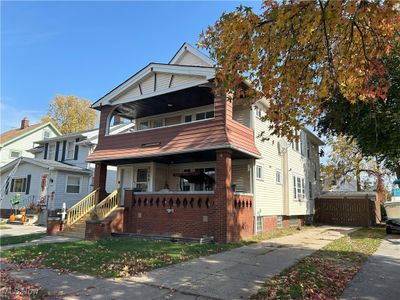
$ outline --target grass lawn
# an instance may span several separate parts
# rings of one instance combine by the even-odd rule
[[[68,271],[76,271],[87,274],[96,275],[104,277],[120,277],[137,274],[141,272],[194,258],[232,249],[241,245],[240,243],[232,244],[187,244],[167,242],[148,241],[118,238],[96,241],[80,241],[64,243],[45,244],[30,247],[16,248],[2,253],[3,257],[11,261],[24,265],[37,266],[41,265],[52,268]]]
[[[7,237],[0,237],[0,245],[4,246],[5,245],[16,244],[23,243],[38,239],[46,235],[45,233],[36,233],[34,234],[30,234],[17,236]]]
[[[309,256],[301,260],[296,264],[266,282],[256,295],[252,295],[252,299],[337,299],[342,293],[349,282],[358,271],[367,258],[376,251],[385,235],[385,228],[364,228],[352,233],[348,236],[339,239],[329,244],[320,250]]]
[[[80,241],[64,243],[45,244],[29,247],[17,248],[2,252],[2,257],[7,259],[22,266],[35,267],[43,266],[64,271],[76,271],[81,273],[106,277],[121,277],[138,274],[138,273],[203,256],[225,251],[248,244],[263,240],[294,234],[299,232],[297,228],[287,228],[273,232],[260,234],[249,238],[241,243],[219,244],[189,244],[155,241],[149,241],[119,238],[115,238],[96,241]]]

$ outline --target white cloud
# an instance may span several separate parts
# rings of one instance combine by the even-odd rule
[[[6,97],[2,97],[0,100],[0,131],[3,132],[13,129],[18,128],[20,125],[21,120],[25,117],[29,119],[31,124],[38,123],[43,116],[46,115],[46,111],[41,110],[20,109],[11,103],[15,102],[10,98]]]

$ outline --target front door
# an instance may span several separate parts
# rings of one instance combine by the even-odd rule
[[[121,167],[120,170],[119,174],[120,178],[120,185],[121,193],[120,204],[121,206],[124,205],[125,191],[125,190],[129,190],[133,188],[133,168],[131,167]]]

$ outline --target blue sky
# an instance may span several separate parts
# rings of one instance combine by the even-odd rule
[[[37,122],[46,113],[49,103],[57,94],[74,95],[86,98],[93,102],[151,61],[167,63],[183,42],[195,44],[201,31],[217,20],[223,11],[231,11],[240,4],[259,7],[261,2],[230,2],[226,1],[212,2],[201,1],[159,2],[141,2],[137,1],[125,2],[51,2],[31,2],[1,1],[1,132],[17,127],[24,116],[28,116],[32,122]]]

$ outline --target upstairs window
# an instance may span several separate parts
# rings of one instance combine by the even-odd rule
[[[196,120],[200,120],[209,119],[214,117],[214,111],[207,111],[209,112],[205,112],[197,113],[196,116]]]
[[[276,170],[276,183],[278,184],[282,184],[282,174],[280,170]]]
[[[256,178],[259,179],[263,179],[263,171],[262,166],[257,165],[256,168]]]
[[[192,122],[192,115],[186,115],[184,119],[184,122],[187,123]]]
[[[43,134],[43,138],[46,139],[50,138],[50,131],[48,130],[44,130]]]
[[[21,151],[14,150],[10,150],[10,154],[9,157],[12,158],[17,158],[21,156]]]
[[[67,154],[66,158],[69,159],[74,159],[75,149],[75,143],[73,141],[69,141],[68,143],[67,141]]]
[[[181,117],[180,115],[178,116],[169,117],[165,118],[165,126],[169,126],[174,125],[181,123]]]
[[[262,118],[262,110],[259,106],[255,106],[255,114],[257,118]]]
[[[48,157],[49,160],[55,160],[55,153],[56,145],[54,144],[49,144]]]
[[[151,127],[156,128],[164,126],[164,124],[163,119],[157,119],[152,122],[153,124],[153,126]]]
[[[149,122],[147,121],[143,121],[141,122],[140,122],[139,126],[139,130],[143,130],[151,128],[149,126]]]

